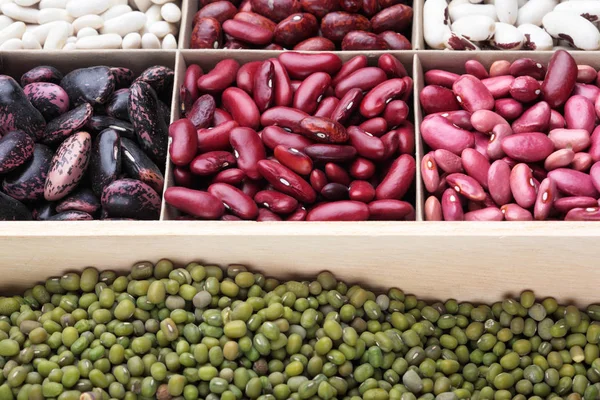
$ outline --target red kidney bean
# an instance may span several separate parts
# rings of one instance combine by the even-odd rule
[[[501,210],[496,207],[488,207],[472,211],[465,213],[464,218],[465,221],[501,221],[504,219],[504,215]]]
[[[588,152],[591,156],[594,162],[599,161],[600,161],[600,127],[596,127],[593,132],[590,139],[591,143],[591,145]]]
[[[313,143],[312,141],[302,135],[290,133],[277,126],[268,126],[261,132],[261,138],[266,147],[273,149],[279,145],[283,145],[287,147],[291,147],[296,149],[302,151]]]
[[[249,45],[247,44],[237,40],[227,35],[226,36],[227,38],[225,43],[223,46],[224,49],[248,49]],[[235,218],[229,220],[233,220],[241,220],[240,219],[232,215],[226,215],[222,218],[228,217],[226,218]]]
[[[336,50],[335,43],[328,39],[323,37],[311,37],[295,45],[293,49],[297,51],[332,51]]]
[[[331,114],[330,119],[341,124],[345,124],[350,117],[359,109],[360,103],[363,98],[362,90],[358,88],[354,88],[347,92],[337,104],[337,105]]]
[[[576,83],[571,96],[579,95],[584,97],[594,104],[597,100],[600,95],[600,90],[597,86],[584,84]]]
[[[220,172],[213,178],[212,183],[226,183],[235,186],[240,184],[246,178],[246,174],[241,169],[235,168],[230,168],[232,169],[227,169]]]
[[[180,187],[170,187],[165,190],[164,196],[167,203],[181,211],[196,217],[207,219],[218,219],[224,214],[225,208],[222,202],[213,195],[206,192]]]
[[[250,197],[253,198],[262,188],[261,182],[248,179],[247,179],[243,181],[241,189],[243,193],[244,193]]]
[[[512,127],[514,133],[539,132],[543,132],[547,130],[549,124],[551,113],[549,104],[544,101],[541,101],[525,111],[518,119],[513,122]]]
[[[488,157],[493,160],[499,159],[505,156],[505,154],[502,148],[502,140],[507,137],[513,134],[512,129],[508,126],[501,124],[495,126],[490,137],[487,147],[486,152]]]
[[[237,86],[245,91],[250,95],[252,95],[254,86],[254,80],[256,72],[261,66],[264,63],[260,61],[254,61],[245,64],[241,66],[237,72],[236,82]]]
[[[208,4],[200,9],[194,16],[193,21],[193,25],[197,24],[200,19],[206,17],[210,17],[216,19],[219,23],[223,23],[225,20],[233,18],[238,11],[237,7],[228,1],[219,1]]]
[[[180,119],[169,126],[169,135],[172,141],[169,150],[171,160],[175,165],[184,166],[190,163],[194,158],[196,154],[198,142],[198,139],[195,127],[189,119]]]
[[[187,67],[184,78],[184,82],[182,85],[180,96],[182,104],[182,112],[184,115],[187,111],[199,97],[199,92],[197,84],[197,80],[203,75],[203,70],[197,65],[194,64]]]
[[[329,87],[331,83],[331,78],[328,74],[321,72],[317,72],[312,74],[304,80],[294,94],[293,107],[309,114],[311,114],[317,109],[319,101],[321,100],[325,92]]]
[[[478,151],[468,148],[462,152],[461,156],[461,160],[464,168],[467,174],[476,180],[482,187],[487,188],[488,186],[488,180],[487,176],[490,164],[486,157],[481,154]]]
[[[302,83],[302,81],[298,80],[294,80],[290,82],[292,90],[295,94],[295,91],[299,88]]]
[[[575,196],[598,197],[598,192],[592,182],[590,175],[582,172],[564,168],[559,168],[548,173],[548,177],[552,178],[555,181],[558,188],[561,192],[571,196]]]
[[[598,207],[598,201],[594,197],[575,196],[571,197],[566,197],[558,198],[554,201],[553,206],[556,211],[564,214],[575,208],[579,208]]]
[[[349,172],[351,176],[357,179],[366,180],[371,178],[374,174],[376,169],[375,164],[371,161],[367,159],[361,157],[357,157],[352,163],[349,168]]]
[[[586,83],[591,83],[595,81],[597,76],[597,74],[596,70],[592,67],[588,65],[577,65],[577,82]]]
[[[544,162],[544,168],[548,171],[569,166],[575,157],[575,153],[570,149],[559,149],[548,156]]]
[[[296,210],[298,206],[298,201],[294,198],[285,194],[272,190],[264,190],[259,192],[254,196],[254,200],[257,204],[265,207],[271,211],[278,214],[288,214]]]
[[[385,177],[377,187],[376,190],[376,197],[378,200],[385,199],[402,199],[412,184],[415,177],[416,167],[414,158],[410,155],[405,154],[398,157],[391,165]]]
[[[345,128],[340,124],[334,121],[324,118],[307,116],[300,121],[300,128],[299,132],[309,138],[322,143],[344,143],[348,141],[349,136]]]
[[[346,186],[350,185],[350,177],[346,171],[346,170],[334,163],[330,162],[325,165],[325,174],[329,182],[337,183]]]
[[[218,20],[209,17],[199,18],[197,23],[193,26],[190,42],[190,49],[215,49],[220,47],[222,42],[222,27]]]
[[[390,158],[395,155],[398,151],[400,138],[399,134],[397,130],[393,130],[385,134],[380,138],[383,144],[384,148],[384,152],[383,159],[386,160]]]
[[[403,34],[388,30],[380,33],[379,32],[378,36],[387,46],[391,50],[411,50],[412,46],[410,42]]]
[[[460,221],[464,220],[464,214],[460,200],[457,193],[454,189],[448,188],[443,193],[441,203],[443,218],[446,221]]]
[[[274,67],[271,61],[267,60],[261,64],[254,74],[253,95],[254,101],[260,112],[262,112],[271,107],[274,101]]]
[[[380,33],[388,30],[397,31],[402,31],[408,28],[412,22],[413,11],[411,7],[403,4],[397,4],[390,7],[385,8],[375,15],[371,20],[371,25],[373,32]]]
[[[490,70],[489,75],[492,77],[504,75],[509,75],[510,73],[510,67],[511,63],[509,61],[505,60],[496,60],[498,61],[494,61],[490,67]]]
[[[276,162],[268,160],[262,160],[258,162],[258,168],[261,174],[276,190],[289,195],[304,203],[313,203],[316,198],[316,194],[311,185],[295,173],[286,167]]]
[[[451,89],[453,85],[460,77],[460,75],[451,72],[435,69],[424,72],[424,77],[426,85],[437,85],[445,87]]]
[[[350,184],[349,189],[349,196],[350,200],[363,202],[364,203],[369,203],[374,199],[375,195],[375,190],[371,184],[367,181],[355,180]]]
[[[340,81],[349,76],[353,73],[360,69],[367,67],[367,57],[363,55],[359,55],[354,57],[345,63],[343,65],[339,71],[335,76],[332,81],[332,86],[334,87],[338,85]]]
[[[460,157],[453,153],[447,150],[439,149],[432,152],[436,165],[445,172],[450,173],[462,172],[463,170],[462,161]]]
[[[290,15],[280,22],[277,26],[274,33],[274,41],[279,44],[287,48],[292,48],[299,43],[318,34],[318,23],[316,17],[308,13],[295,13]]]
[[[395,57],[389,54],[384,54],[379,57],[378,62],[378,67],[382,69],[390,79],[397,78],[405,78],[408,74],[403,64]]]
[[[240,125],[234,121],[229,121],[211,129],[201,129],[197,131],[197,147],[199,152],[208,152],[218,150],[226,150],[230,149],[230,134],[231,130]]]
[[[340,5],[343,10],[348,12],[351,13],[355,13],[359,12],[362,6],[362,0],[340,0]]]
[[[414,154],[415,150],[415,136],[414,125],[408,121],[405,121],[394,130],[397,132],[398,138],[398,149],[401,154]]]
[[[578,152],[580,153],[575,153],[574,158],[571,164],[571,168],[577,171],[584,172],[590,169],[590,168],[594,162],[591,156],[587,153],[583,152]]]
[[[502,206],[501,210],[504,215],[504,218],[508,221],[532,221],[533,219],[531,212],[521,207],[517,204],[507,204]]]
[[[372,118],[365,121],[359,125],[359,128],[375,136],[380,137],[388,132],[388,124],[386,120],[382,117],[375,117],[377,118]]]
[[[414,209],[412,205],[405,201],[390,199],[383,200],[379,200],[373,201],[368,204],[371,220],[404,220],[412,214],[414,213]]]
[[[308,212],[303,206],[299,206],[295,211],[286,218],[286,221],[305,221],[307,216]]]
[[[457,193],[461,194],[467,198],[474,201],[483,201],[486,196],[485,192],[482,186],[473,178],[467,175],[459,173],[455,173],[447,176],[446,179],[448,185],[452,187]]]
[[[236,165],[236,159],[231,153],[224,151],[213,151],[201,154],[195,157],[190,164],[190,169],[192,173],[202,176],[207,176],[215,174],[224,169]]]
[[[435,85],[428,85],[423,88],[419,96],[421,104],[425,113],[430,114],[441,112],[453,111],[460,110],[461,108],[454,94],[451,90],[441,86]]]
[[[575,84],[577,76],[577,66],[575,61],[569,53],[563,50],[558,50],[553,55],[549,63],[547,72],[541,88],[542,92],[542,98],[549,104],[551,108],[556,108],[564,104],[570,96]]]
[[[510,177],[510,183],[511,191],[516,202],[520,206],[524,208],[530,208],[535,202],[537,194],[537,190],[531,170],[527,164],[522,163],[518,164],[512,169]]]
[[[446,178],[448,174],[446,173],[442,173],[444,174],[440,175],[440,184],[436,191],[433,194],[441,198],[441,195],[442,197],[444,191],[448,188],[448,184],[447,183]]]
[[[197,182],[196,177],[186,168],[174,166],[173,171],[173,177],[174,181],[177,186],[181,186],[189,188],[195,187]]]
[[[497,99],[495,103],[494,110],[496,113],[508,121],[513,121],[519,117],[523,112],[523,105],[519,102],[511,98],[504,99]]]
[[[196,129],[209,127],[214,117],[214,112],[216,108],[216,104],[214,98],[210,94],[206,94],[199,97],[193,104],[193,105],[187,114],[187,119],[189,119]]]
[[[541,92],[540,85],[537,80],[529,76],[520,76],[515,79],[510,86],[510,95],[515,99],[519,101],[524,103],[531,102],[537,99]]]
[[[385,81],[369,91],[362,100],[360,107],[360,113],[367,118],[372,118],[377,116],[383,112],[387,104],[391,101],[402,96],[408,88],[406,87],[406,83],[402,79],[396,78]]]
[[[455,94],[460,105],[466,110],[470,112],[474,112],[481,109],[492,110],[494,106],[494,99],[491,93],[481,81],[472,75],[463,75],[453,84],[452,89]]]
[[[226,122],[233,121],[232,117],[229,113],[224,110],[216,107],[213,116],[213,122],[212,122],[215,127],[225,123]]]
[[[267,222],[278,221],[282,221],[282,218],[278,215],[265,208],[259,208],[258,213],[257,220],[255,221],[260,222]]]
[[[557,192],[556,184],[554,182],[551,178],[545,178],[541,183],[539,187],[537,198],[534,207],[534,218],[537,220],[546,220],[549,216],[558,193]]]
[[[499,124],[504,124],[509,126],[508,122],[498,114],[492,111],[486,110],[478,110],[472,114],[470,120],[473,128],[482,133],[486,134],[491,135],[494,127]]]
[[[499,76],[485,79],[481,80],[483,84],[489,91],[495,99],[499,99],[508,96],[510,92],[510,88],[513,83],[515,78],[509,75],[507,76]]]
[[[208,73],[200,77],[197,82],[197,85],[201,92],[216,93],[221,92],[232,85],[236,78],[237,73],[240,66],[236,60],[229,59],[218,62],[213,69]]]
[[[338,107],[339,101],[336,97],[331,96],[325,98],[320,102],[318,107],[313,116],[326,118],[333,119],[332,116],[337,107]]]
[[[502,149],[506,155],[520,162],[536,162],[544,160],[547,157],[553,152],[555,146],[552,140],[544,134],[537,132],[530,132],[528,133],[519,133],[503,138],[501,143]]]
[[[426,221],[443,221],[442,209],[440,201],[434,196],[429,196],[425,202],[424,207],[424,216]]]
[[[276,23],[265,17],[259,14],[253,12],[247,11],[241,11],[234,16],[235,20],[246,22],[268,30],[271,32],[274,32],[276,27]]]
[[[252,179],[260,179],[261,175],[258,170],[257,165],[258,161],[266,158],[266,152],[260,137],[258,135],[253,129],[244,127],[236,127],[230,131],[230,142],[237,160],[238,167],[246,173],[246,175]]]
[[[465,62],[465,70],[466,74],[472,75],[481,80],[484,79],[489,78],[489,75],[485,67],[479,61],[471,59]]]
[[[273,81],[274,91],[274,106],[287,106],[291,105],[293,96],[293,89],[292,91],[290,80],[287,72],[278,59],[273,58],[268,60],[272,63],[273,67],[273,71],[274,77]],[[239,87],[239,81],[238,84]]]
[[[511,167],[507,163],[501,160],[498,160],[492,163],[488,171],[488,177],[487,177],[489,188],[489,192],[491,197],[496,204],[500,206],[510,203],[512,199],[512,194],[510,184]]]
[[[539,80],[543,79],[546,75],[546,68],[540,63],[532,59],[528,58],[521,58],[514,61],[510,66],[509,70],[510,74],[516,77],[521,76],[530,76],[534,78]]]
[[[432,153],[430,153],[425,155],[422,159],[421,164],[421,173],[423,182],[427,191],[430,192],[435,192],[439,186],[440,181],[440,177],[437,165],[434,157]]]
[[[569,98],[565,104],[564,109],[564,115],[567,128],[572,129],[577,129],[579,128],[587,130],[591,134],[595,126],[596,119],[596,115],[593,103],[583,96],[576,95]]]
[[[565,221],[600,221],[600,207],[590,207],[588,208],[575,208],[571,210],[567,213],[565,217]]]
[[[301,175],[308,175],[312,170],[313,165],[311,159],[305,154],[296,148],[279,145],[274,148],[274,156],[279,162],[293,171]]]
[[[242,219],[234,215],[229,214],[225,214],[219,219],[222,221],[242,221]]]
[[[208,187],[208,192],[221,201],[230,212],[239,217],[247,220],[256,218],[258,214],[258,208],[255,202],[250,197],[240,190],[232,186],[225,183],[214,183]]]
[[[285,68],[290,76],[295,79],[303,79],[316,72],[324,72],[332,75],[339,71],[342,65],[342,61],[336,54],[330,53],[311,54],[291,52],[284,52],[278,56],[278,59]]]
[[[314,169],[310,174],[309,180],[311,185],[315,191],[320,193],[321,191],[329,182],[327,178],[325,173],[323,171],[316,169]]]
[[[470,119],[472,114],[464,110],[459,110],[457,111],[452,111],[440,113],[432,114],[433,115],[437,115],[441,116],[445,118],[452,124],[462,129],[468,130],[472,130],[474,129],[472,125]],[[427,120],[430,116],[425,117]]]
[[[566,124],[565,120],[561,114],[555,110],[551,110],[550,122],[549,123],[548,130],[550,131],[554,129],[563,128],[565,128]]]
[[[349,190],[347,186],[337,183],[328,183],[321,189],[320,195],[327,200],[332,201],[347,200],[349,197]]]
[[[256,130],[260,125],[260,113],[256,104],[252,98],[244,91],[236,87],[229,87],[223,92],[221,100],[223,108],[231,114],[235,121],[239,123],[241,127],[248,127]]]
[[[591,143],[590,135],[586,129],[553,129],[547,136],[553,144],[555,149],[569,148],[575,152],[579,152],[587,148]]]
[[[335,12],[332,12],[323,17],[321,21],[321,35],[335,42],[341,42],[344,37],[347,34],[352,31],[370,31],[371,25],[369,19],[359,14],[353,14],[342,11]]]
[[[382,160],[385,155],[385,149],[384,144],[381,139],[368,133],[356,126],[350,126],[347,130],[350,140],[351,145],[355,147],[359,155],[366,158],[374,160]]]
[[[388,103],[384,111],[383,117],[386,121],[388,126],[394,127],[399,125],[405,121],[408,116],[409,112],[409,108],[405,101],[401,100],[394,100]]]
[[[443,149],[450,151],[458,155],[466,148],[473,147],[475,140],[473,133],[463,129],[458,128],[445,118],[436,115],[424,120],[421,125],[421,132],[423,140],[434,150]]]
[[[337,97],[341,99],[349,90],[357,88],[364,92],[368,91],[387,80],[387,77],[385,73],[381,68],[375,67],[366,67],[357,70],[338,81],[335,87],[335,93]]]
[[[290,131],[300,131],[300,122],[309,115],[303,111],[292,108],[280,106],[268,109],[261,115],[260,120],[261,125],[266,126],[276,125],[287,129]]]
[[[320,204],[311,210],[310,210],[306,218],[306,221],[364,221],[369,219],[369,209],[367,205],[361,202],[346,200]]]

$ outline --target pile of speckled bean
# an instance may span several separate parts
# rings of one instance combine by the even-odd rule
[[[428,149],[421,162],[421,174],[425,189],[429,194],[424,207],[426,220],[458,220],[513,221],[558,219],[563,220],[600,220],[600,129],[597,124],[600,108],[597,70],[587,65],[578,65],[569,53],[561,50],[554,53],[548,65],[524,57],[511,62],[500,60],[493,63],[488,71],[479,61],[471,60],[465,64],[466,74],[462,75],[440,70],[430,70],[425,73],[426,86],[419,95],[425,116],[420,128],[422,138]]]
[[[172,140],[170,151],[175,186],[166,189],[165,201],[186,214],[187,218],[272,221],[323,220],[403,220],[416,218],[411,194],[416,168],[414,156],[414,128],[407,118],[409,114],[408,100],[411,95],[413,83],[400,61],[388,54],[378,57],[377,66],[368,66],[366,56],[356,56],[344,64],[337,55],[330,53],[313,54],[286,52],[273,59],[242,64],[226,58],[205,74],[198,65],[189,65],[180,94],[183,118],[173,123],[168,130]]]
[[[0,75],[0,220],[81,220],[104,219],[158,219],[164,182],[163,172],[166,160],[171,97],[174,73],[170,68],[159,66],[149,67],[137,77],[127,68],[101,66],[77,69],[65,75],[52,66],[39,66],[23,74],[18,82],[8,75]]]
[[[192,49],[208,48],[281,50],[286,49],[318,51],[347,50],[404,50],[411,49],[410,36],[413,14],[412,7],[402,0],[277,0],[209,1],[200,0],[201,8],[193,18],[193,29],[190,42]]]

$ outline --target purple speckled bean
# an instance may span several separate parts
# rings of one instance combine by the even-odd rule
[[[89,162],[92,142],[89,133],[85,132],[78,132],[65,140],[59,147],[52,160],[44,188],[44,196],[47,201],[54,201],[63,198],[75,189],[83,177],[86,171]]]
[[[490,164],[486,157],[479,152],[475,150],[471,149],[465,149],[461,155],[462,164],[467,174],[468,175],[476,180],[482,187],[487,189],[488,185],[488,171],[490,167]]]
[[[522,103],[519,102],[511,98],[505,98],[501,99],[497,99],[495,103],[494,111],[499,115],[504,118],[508,121],[513,121],[519,117],[523,113],[524,109]]]
[[[115,88],[116,90],[129,87],[134,80],[135,79],[135,75],[133,71],[127,68],[123,67],[111,67],[110,69],[115,79]],[[147,74],[146,70],[142,75],[144,78]]]
[[[45,130],[42,139],[42,143],[50,145],[55,145],[60,143],[67,138],[84,127],[90,120],[93,112],[92,105],[85,103],[61,115],[48,123]]]
[[[63,74],[59,70],[52,66],[39,66],[30,70],[21,76],[20,82],[23,87],[29,84],[37,82],[47,82],[52,83],[59,84],[63,78]]]
[[[93,142],[90,159],[89,173],[89,177],[93,191],[97,196],[101,196],[104,188],[113,181],[118,179],[118,176],[121,172],[121,147],[120,138],[117,132],[111,129],[102,132]]]
[[[550,214],[552,210],[553,205],[554,201],[558,195],[556,185],[551,178],[545,178],[540,184],[536,201],[534,207],[534,218],[537,220],[546,220]]]
[[[109,67],[103,66],[92,67],[77,69],[69,73],[61,80],[60,85],[67,93],[71,102],[71,106],[75,107],[87,102],[93,105],[104,104],[115,90],[115,78]]]
[[[559,168],[567,167],[573,161],[575,154],[571,149],[561,149],[554,152],[548,156],[544,162],[544,168],[549,171]]]
[[[32,138],[24,132],[20,131],[15,131],[5,134],[0,140],[0,174],[4,174],[13,170],[22,165],[33,156],[34,150],[34,142]]]
[[[141,81],[148,83],[156,92],[159,97],[161,97],[165,94],[170,97],[171,93],[171,89],[173,85],[174,77],[174,71],[170,68],[160,65],[156,65],[148,68],[141,73],[138,78],[135,79],[134,83]]]
[[[33,209],[32,211],[32,215],[34,220],[47,220],[52,216],[56,214],[55,208],[53,203],[44,202],[39,206]]]
[[[7,221],[28,220],[32,220],[32,215],[28,208],[23,204],[19,201],[1,192],[0,193],[0,221]]]
[[[555,149],[562,149],[567,148],[571,149],[575,152],[579,152],[589,147],[591,142],[590,133],[584,129],[555,129],[549,132],[548,137],[553,144]]]
[[[502,76],[498,76],[485,79],[481,81],[495,99],[503,98],[509,96],[510,88],[515,79],[513,76],[507,75]]]
[[[598,200],[592,197],[578,196],[570,196],[568,197],[563,197],[555,200],[553,206],[556,211],[564,214],[571,210],[571,209],[578,208],[598,207]]]
[[[421,173],[424,185],[428,192],[435,192],[435,191],[439,185],[440,178],[438,168],[432,153],[430,153],[425,155],[422,159],[421,164]]]
[[[494,127],[499,124],[504,124],[509,126],[508,122],[498,114],[492,111],[486,110],[478,110],[472,114],[470,120],[473,128],[482,133],[486,134],[491,135]]]
[[[442,197],[441,205],[442,209],[443,217],[445,221],[460,221],[464,220],[464,214],[459,196],[455,190],[451,188],[449,188],[444,191]]]
[[[128,88],[123,88],[125,89],[120,89],[114,92],[108,100],[105,109],[107,115],[122,120],[129,121],[128,103],[130,92]]]
[[[424,207],[424,215],[426,221],[442,221],[443,217],[441,204],[437,197],[433,196],[429,196],[425,202]]]
[[[155,163],[139,148],[135,142],[125,137],[121,137],[121,149],[122,155],[121,159],[123,171],[130,177],[141,181],[147,184],[155,190],[159,194],[163,193],[164,177],[161,171]]]
[[[537,188],[535,184],[531,169],[527,164],[519,163],[512,170],[510,176],[510,186],[512,194],[517,204],[522,207],[527,209],[535,204],[537,193]]]
[[[3,191],[10,196],[20,201],[29,200],[42,200],[44,197],[44,187],[50,165],[54,152],[46,146],[41,144],[35,144],[33,157],[22,166],[7,175],[2,184]]]
[[[559,112],[555,110],[551,110],[550,123],[549,121],[548,131],[550,131],[554,129],[565,128],[566,126],[566,122],[564,118]]]
[[[592,158],[588,153],[584,152],[575,153],[573,160],[571,164],[571,168],[577,171],[585,172],[589,170],[594,162]]]
[[[140,181],[132,179],[121,179],[113,182],[104,189],[101,199],[102,209],[106,211],[109,217],[118,218],[131,218],[144,220],[153,219],[158,219],[160,211],[161,199],[159,195],[148,185]]]
[[[502,140],[507,137],[513,134],[512,127],[501,124],[494,127],[492,131],[492,135],[490,136],[486,151],[488,156],[490,160],[496,160],[501,158],[506,155],[502,149]]]
[[[494,106],[494,98],[485,85],[477,78],[471,75],[462,75],[458,80],[454,82],[452,89],[456,96],[458,101],[465,110],[472,112],[483,109],[492,110]]]
[[[501,206],[501,210],[504,215],[504,218],[508,221],[532,221],[533,219],[531,212],[521,207],[517,204],[512,203]]]
[[[512,123],[512,128],[515,133],[538,132],[545,132],[547,129],[550,121],[551,111],[550,107],[547,102],[543,101],[538,103],[525,111],[519,118]]]
[[[587,208],[575,208],[571,210],[567,213],[565,217],[565,221],[600,221],[600,207],[591,207]]]
[[[42,114],[31,104],[23,90],[13,78],[5,75],[0,75],[0,134],[4,134],[11,131],[18,130],[23,131],[29,135],[35,140],[40,140],[46,123]]]
[[[594,128],[596,119],[596,115],[593,103],[583,96],[577,95],[572,97],[565,103],[564,110],[564,115],[567,128],[572,129],[583,129],[591,134]]]
[[[64,211],[54,215],[48,218],[48,221],[85,221],[95,219],[89,213],[81,211],[73,210]]]
[[[25,94],[33,106],[42,114],[46,121],[49,121],[68,111],[69,109],[69,97],[62,87],[53,83],[41,82],[37,82],[26,85],[23,90]]]
[[[447,173],[455,173],[463,171],[462,160],[459,156],[447,150],[442,149],[438,149],[433,152],[434,158],[437,165],[440,169]]]
[[[464,216],[465,221],[502,221],[504,218],[504,214],[499,208],[495,207],[487,207],[481,209],[468,212]]]
[[[539,132],[530,132],[511,135],[502,139],[501,146],[505,154],[517,161],[522,162],[536,162],[544,160],[547,157],[554,151],[554,146],[553,141],[544,134]]]
[[[466,148],[473,147],[475,143],[475,139],[472,133],[463,129],[458,128],[447,119],[441,116],[433,116],[424,120],[421,125],[421,131],[423,139],[433,150],[444,149],[452,152],[458,155]]]
[[[457,193],[461,194],[470,200],[477,201],[483,201],[486,196],[485,192],[482,186],[473,178],[467,175],[460,173],[455,173],[447,176],[446,178],[448,185],[452,187]]]
[[[489,192],[491,197],[496,204],[500,206],[510,203],[512,200],[512,194],[510,184],[510,179],[511,169],[507,163],[501,160],[495,160],[490,167],[488,173]]]
[[[66,211],[79,211],[94,215],[100,208],[100,201],[89,188],[84,188],[68,196],[59,203],[56,207],[56,212],[60,213]]]
[[[558,188],[561,192],[571,196],[579,196],[598,197],[599,194],[592,182],[591,176],[582,172],[564,168],[559,168],[548,173],[548,176],[556,182]]]

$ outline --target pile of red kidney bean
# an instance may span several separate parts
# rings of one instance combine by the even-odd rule
[[[312,51],[357,50],[411,50],[410,35],[413,14],[412,7],[403,0],[258,0],[226,1],[200,0],[200,9],[194,17],[191,44],[191,49],[255,49],[278,50],[288,49]]]
[[[465,63],[466,74],[460,75],[440,70],[430,70],[425,73],[426,87],[420,92],[420,101],[426,116],[420,126],[421,137],[429,149],[421,161],[421,173],[424,187],[430,195],[426,200],[424,210],[426,220],[513,221],[540,220],[600,220],[600,127],[597,122],[600,112],[600,77],[595,69],[587,65],[578,65],[569,53],[561,50],[554,53],[547,67],[527,57],[511,62],[504,60],[494,62],[488,71],[478,61],[470,60]]]
[[[19,83],[10,76],[0,74],[0,220],[81,220],[104,219],[158,219],[164,182],[163,172],[166,162],[171,98],[174,74],[172,69],[162,66],[151,66],[137,77],[127,68],[101,66],[77,69],[65,75],[52,66],[39,66],[23,74]]]
[[[391,55],[382,55],[375,66],[368,66],[366,56],[356,56],[344,64],[337,55],[330,53],[313,54],[286,52],[275,58],[241,65],[233,59],[222,60],[206,75],[198,65],[189,65],[180,93],[183,118],[172,124],[169,130],[171,139],[170,154],[175,185],[165,191],[165,201],[186,214],[182,218],[273,221],[311,221],[410,220],[415,218],[413,203],[403,200],[412,189],[416,171],[414,152],[414,127],[407,119],[409,115],[408,100],[412,92],[412,80],[401,63]]]

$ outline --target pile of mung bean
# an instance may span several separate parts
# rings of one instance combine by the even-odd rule
[[[83,272],[51,278],[18,296],[0,298],[0,400],[53,398],[58,400],[137,399],[361,399],[370,400],[533,399],[599,399],[600,382],[600,305],[589,305],[584,312],[573,306],[561,306],[551,297],[538,302],[531,291],[524,291],[518,299],[508,298],[488,306],[447,300],[428,304],[395,288],[379,295],[360,286],[344,284],[327,271],[319,274],[315,280],[279,282],[235,264],[225,269],[193,263],[179,269],[169,260],[160,260],[156,265],[146,262],[135,264],[127,276],[87,267]]]

